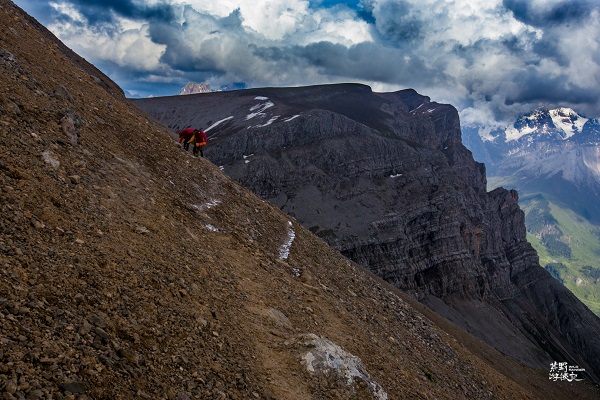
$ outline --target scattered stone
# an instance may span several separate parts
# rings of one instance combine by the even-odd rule
[[[103,339],[107,340],[110,339],[110,335],[105,331],[101,328],[97,327],[94,328],[94,333]]]
[[[84,382],[64,382],[59,385],[60,389],[65,392],[69,392],[73,394],[84,393],[86,390],[86,386]]]
[[[145,226],[137,226],[135,229],[136,232],[142,234],[146,234],[150,232]]]
[[[11,395],[17,392],[17,381],[16,377],[13,376],[5,385],[4,391],[9,394]]]
[[[87,316],[87,321],[91,323],[92,325],[101,327],[105,327],[107,324],[106,319],[96,314],[91,314]]]
[[[35,390],[30,391],[28,395],[27,396],[27,400],[34,400],[41,399],[44,397],[44,393],[43,391],[39,389],[35,389]]]
[[[84,335],[88,334],[91,330],[92,329],[92,325],[86,320],[84,320],[78,331],[78,332],[80,335]]]
[[[41,222],[34,218],[32,218],[31,221],[32,226],[37,229],[41,229],[45,228],[45,224]]]
[[[267,310],[267,315],[277,323],[277,325],[290,329],[294,328],[291,322],[284,313],[276,309],[271,308]]]
[[[52,96],[58,98],[63,99],[70,104],[73,104],[74,102],[73,96],[69,92],[64,85],[60,85],[52,94]]]

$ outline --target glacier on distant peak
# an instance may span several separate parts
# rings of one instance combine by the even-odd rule
[[[566,140],[582,132],[585,124],[590,120],[582,116],[572,109],[565,107],[561,107],[553,109],[549,109],[545,107],[541,107],[528,114],[522,115],[513,125],[504,129],[506,142],[518,140],[527,135],[531,135],[544,136],[548,135],[558,139]]]
[[[573,110],[569,108],[556,108],[558,109],[550,110],[550,114],[553,122],[557,129],[562,130],[565,134],[562,139],[567,139],[573,136],[578,133],[581,133],[585,124],[586,124],[589,119],[583,117],[578,114]]]

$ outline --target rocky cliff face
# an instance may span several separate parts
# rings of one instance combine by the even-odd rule
[[[227,173],[292,216],[345,255],[365,266],[387,281],[406,291],[502,351],[530,365],[542,367],[557,359],[581,365],[597,380],[600,372],[600,340],[595,333],[600,329],[599,319],[539,266],[537,255],[526,239],[523,211],[519,209],[517,192],[502,189],[486,192],[485,167],[475,161],[462,144],[458,114],[453,107],[435,103],[411,90],[379,94],[362,85],[333,85],[302,88],[258,89],[199,97],[151,99],[135,102],[138,106],[174,129],[192,124],[209,131],[207,156]]]

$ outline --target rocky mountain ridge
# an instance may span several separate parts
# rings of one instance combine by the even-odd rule
[[[523,212],[519,209],[517,192],[500,189],[487,193],[484,165],[474,162],[470,152],[462,145],[458,114],[452,106],[438,104],[412,90],[389,93],[373,93],[367,86],[348,84],[293,88],[267,88],[184,98],[168,97],[135,101],[137,105],[175,131],[189,125],[204,128],[210,138],[206,155],[229,175],[279,207],[344,254],[396,286],[412,294],[429,306],[503,352],[527,364],[540,367],[553,359],[568,359],[598,373],[599,344],[593,332],[600,328],[598,319],[568,291],[540,267],[536,253],[526,240]]]
[[[584,382],[548,381],[548,370],[528,368],[488,347],[334,251],[292,219],[231,180],[208,161],[194,158],[177,147],[166,129],[139,112],[110,79],[68,49],[9,0],[0,0],[0,299],[0,391],[4,399],[351,399],[461,398],[526,399],[575,396],[584,399],[597,399],[598,389]]]
[[[180,91],[179,95],[185,95],[203,93],[208,93],[212,91],[211,87],[207,84],[203,82],[198,83],[192,82],[188,82]]]

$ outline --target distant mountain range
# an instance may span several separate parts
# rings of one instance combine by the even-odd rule
[[[522,115],[511,125],[494,129],[480,125],[463,126],[463,143],[472,150],[475,159],[486,163],[490,189],[499,186],[516,189],[520,195],[520,203],[526,212],[526,223],[530,241],[539,253],[541,264],[582,299],[592,309],[600,315],[600,236],[600,123],[598,118],[588,118],[569,108],[550,109],[543,107]]]
[[[596,223],[600,222],[600,134],[600,123],[598,119],[586,118],[570,108],[547,109],[542,107],[519,117],[513,125],[492,129],[488,127],[472,125],[463,127],[463,140],[466,146],[472,150],[475,159],[485,163],[489,177],[510,176],[516,181],[522,181],[521,189],[541,191],[551,195],[554,199],[563,203],[589,221]]]
[[[204,82],[197,83],[193,82],[188,82],[180,91],[179,95],[186,95],[204,93],[208,93],[218,91],[224,91],[246,89],[246,84],[242,82],[235,82],[223,85],[220,86],[218,90],[212,89],[210,85]]]

